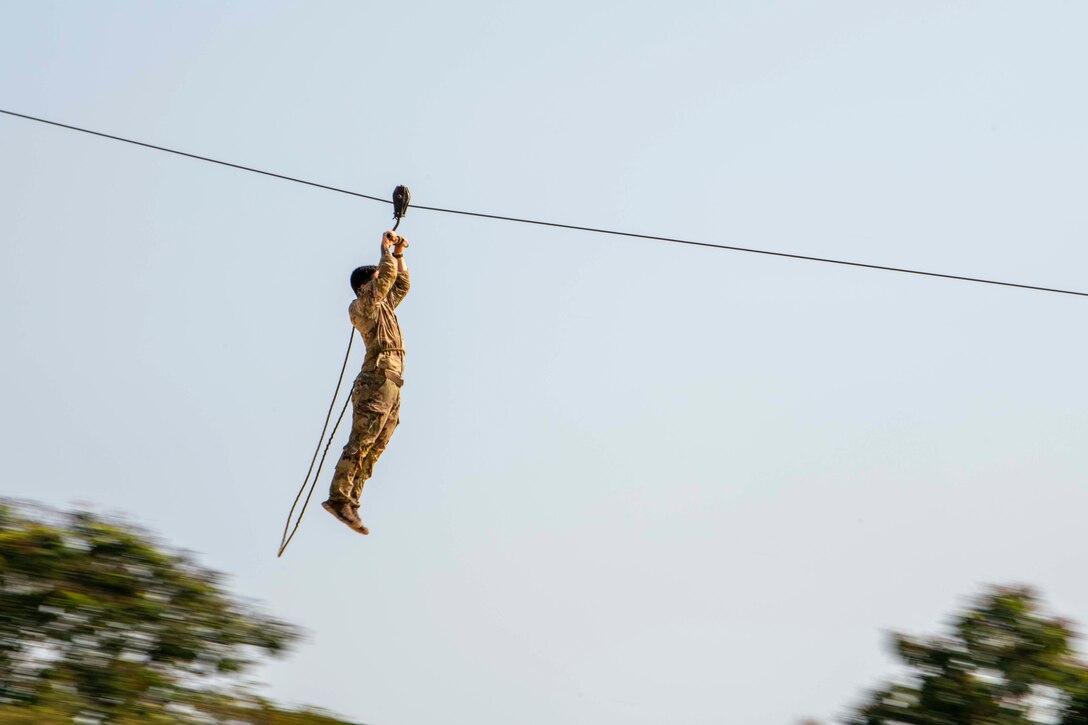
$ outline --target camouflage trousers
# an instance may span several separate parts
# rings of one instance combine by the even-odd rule
[[[336,466],[330,488],[329,499],[334,502],[346,501],[358,506],[365,482],[371,477],[375,463],[387,446],[399,422],[400,398],[399,384],[377,372],[362,372],[355,380],[352,391],[353,419],[350,437]]]

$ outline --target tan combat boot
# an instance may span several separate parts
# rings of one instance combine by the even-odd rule
[[[343,523],[353,530],[364,535],[368,534],[368,530],[363,524],[357,513],[357,508],[347,501],[337,502],[327,500],[321,504],[323,508]]]

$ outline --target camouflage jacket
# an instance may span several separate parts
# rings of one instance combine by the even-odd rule
[[[363,373],[377,369],[387,370],[399,376],[403,374],[404,346],[402,334],[395,312],[396,308],[407,294],[410,286],[408,271],[398,273],[396,260],[387,249],[382,255],[376,278],[359,287],[357,291],[357,298],[349,305],[349,316],[352,323],[362,336],[366,347],[366,355],[362,368]]]

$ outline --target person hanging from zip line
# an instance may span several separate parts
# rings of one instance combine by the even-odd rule
[[[395,310],[409,291],[410,277],[403,255],[408,245],[407,239],[388,230],[382,236],[380,264],[357,267],[351,274],[350,283],[356,298],[349,305],[349,318],[363,338],[367,354],[352,387],[353,417],[349,439],[335,468],[328,500],[322,503],[323,508],[349,527],[361,534],[369,534],[359,515],[360,499],[365,482],[371,477],[375,463],[387,446],[399,422],[400,398],[405,353],[402,334]]]

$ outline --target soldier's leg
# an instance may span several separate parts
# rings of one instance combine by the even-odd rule
[[[357,506],[362,484],[357,482],[364,461],[384,428],[390,412],[399,400],[399,389],[391,382],[377,376],[360,376],[353,388],[353,420],[351,434],[335,469],[330,489],[329,500],[334,503],[347,502]]]
[[[399,417],[400,401],[399,396],[386,418],[383,427],[364,458],[354,481],[353,499],[356,503],[360,500],[361,494],[366,481],[372,476],[374,465],[386,448],[395,430],[399,424]]]

